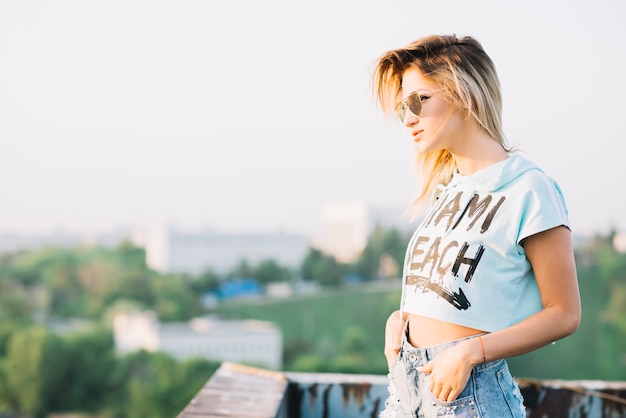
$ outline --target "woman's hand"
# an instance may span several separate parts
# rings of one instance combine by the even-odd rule
[[[455,401],[465,387],[469,379],[473,367],[482,361],[482,349],[477,338],[472,338],[447,349],[441,353],[434,359],[418,369],[419,372],[429,374],[429,388],[435,397],[444,402],[450,402]]]
[[[384,352],[390,369],[398,355],[401,345],[402,332],[404,331],[405,321],[402,317],[399,310],[393,312],[387,319],[385,330],[385,343]]]

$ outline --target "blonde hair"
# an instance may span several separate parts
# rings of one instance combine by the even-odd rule
[[[488,135],[503,146],[508,151],[502,127],[502,98],[495,66],[478,41],[471,37],[458,38],[453,35],[431,35],[417,40],[402,48],[386,52],[377,60],[372,78],[374,95],[385,113],[391,113],[400,98],[403,74],[409,69],[417,69],[425,79],[437,88],[445,89],[450,100],[460,107],[466,109]],[[416,168],[422,180],[422,185],[409,211],[414,215],[435,196],[437,185],[449,183],[456,167],[452,155],[447,151],[444,150],[422,154],[417,154],[415,158]]]

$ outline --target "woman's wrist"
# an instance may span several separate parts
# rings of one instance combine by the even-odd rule
[[[481,347],[482,357],[482,363],[485,363],[486,361],[486,355],[483,341],[481,336],[479,335],[477,338],[479,342]]]
[[[471,366],[473,367],[483,363],[487,361],[486,354],[484,350],[484,343],[480,337],[475,337],[465,341],[466,353],[466,357]]]

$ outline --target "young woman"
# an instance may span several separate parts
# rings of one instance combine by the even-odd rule
[[[421,187],[411,210],[421,221],[408,246],[403,275],[402,299],[399,310],[391,314],[387,322],[385,352],[389,365],[389,397],[380,417],[525,417],[523,399],[504,359],[532,351],[573,333],[579,327],[581,307],[567,209],[559,186],[536,165],[513,152],[506,144],[501,124],[501,93],[494,64],[475,38],[431,35],[418,40],[405,47],[385,53],[378,59],[373,77],[375,95],[384,111],[395,111],[409,132],[415,148]]]

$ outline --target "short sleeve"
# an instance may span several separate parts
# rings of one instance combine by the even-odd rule
[[[524,189],[521,207],[521,213],[517,241],[518,245],[524,239],[532,235],[560,226],[564,226],[571,230],[566,203],[561,189],[555,181],[540,170],[532,170],[525,174],[521,185]]]

